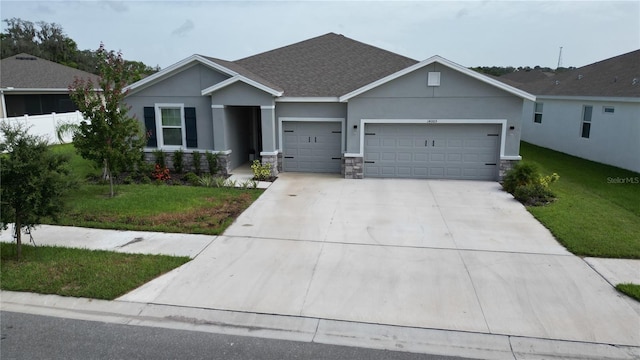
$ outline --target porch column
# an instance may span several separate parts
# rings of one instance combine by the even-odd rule
[[[211,105],[212,111],[214,151],[218,152],[218,166],[222,175],[228,175],[230,172],[230,164],[231,166],[230,155],[231,152],[228,147],[227,136],[227,119],[224,105]]]
[[[272,105],[270,106],[260,106],[261,114],[262,138],[262,150],[260,154],[262,158],[262,163],[265,164],[269,163],[271,166],[272,175],[275,176],[278,174],[278,155],[276,141],[275,107]]]
[[[213,136],[214,150],[219,151],[224,151],[228,149],[227,144],[227,134],[226,136],[227,128],[227,122],[225,110],[223,105],[211,105],[212,112],[213,130]]]

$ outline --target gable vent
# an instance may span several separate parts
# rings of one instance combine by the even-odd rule
[[[22,56],[18,56],[14,59],[21,60],[37,60],[37,58],[35,57],[28,57]]]

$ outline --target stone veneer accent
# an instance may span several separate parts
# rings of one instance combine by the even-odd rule
[[[503,180],[507,172],[513,168],[519,161],[520,160],[502,160],[501,158],[500,162],[499,171],[499,181]]]
[[[363,179],[363,166],[364,162],[362,156],[355,156],[351,157],[343,156],[341,173],[343,174],[345,179]]]
[[[279,172],[279,169],[281,169],[281,165],[279,163],[278,155],[262,155],[262,163],[263,165],[267,164],[271,164],[271,175],[273,176],[277,176]]]
[[[230,165],[230,154],[218,154],[218,174],[225,176],[229,175],[230,171],[229,167]],[[184,172],[194,171],[193,162],[193,157],[192,152],[183,152],[183,164]],[[164,151],[166,166],[173,171],[173,161],[174,151]],[[204,152],[200,152],[201,155],[200,166],[202,173],[209,173],[209,166]],[[151,151],[144,151],[144,158],[147,163],[155,163],[155,154]]]

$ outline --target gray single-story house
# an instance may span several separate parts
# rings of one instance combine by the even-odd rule
[[[498,180],[504,170],[519,159],[520,134],[523,120],[533,117],[535,97],[524,91],[478,73],[439,56],[434,56],[421,62],[329,32],[321,36],[238,60],[230,61],[199,55],[193,55],[129,86],[125,100],[131,107],[130,112],[145,124],[149,136],[146,153],[160,149],[170,153],[181,148],[185,153],[211,151],[217,153],[224,172],[230,173],[253,156],[273,165],[273,172],[316,172],[341,174],[346,178],[381,177]]]
[[[25,115],[39,115],[55,113],[66,113],[79,110],[70,98],[68,88],[75,78],[92,79],[96,84],[100,77],[90,73],[63,65],[28,54],[22,53],[0,60],[0,118],[7,117],[17,117]]]
[[[590,160],[634,171],[640,173],[640,49],[575,69],[553,75],[545,74],[536,70],[521,74],[513,73],[501,76],[499,79],[530,93],[535,94],[537,99],[533,116],[525,120],[522,126],[522,139],[530,143]]]

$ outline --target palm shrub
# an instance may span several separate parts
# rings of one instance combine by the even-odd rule
[[[547,204],[555,199],[555,195],[548,186],[559,179],[557,172],[547,176],[541,176],[537,168],[534,164],[524,162],[520,162],[514,166],[514,168],[508,171],[504,178],[503,187],[505,190],[513,195],[515,199],[526,205],[537,206]]]
[[[195,174],[199,176],[201,173],[201,156],[200,152],[196,151],[193,151],[192,153],[193,169],[195,173]]]
[[[211,175],[215,175],[218,171],[218,154],[216,153],[212,153],[206,150],[205,154],[206,160],[209,168],[209,172]]]
[[[174,152],[173,157],[173,164],[174,172],[179,174],[183,173],[183,163],[184,153],[182,150],[178,150]]]

